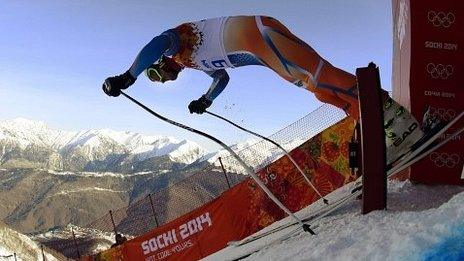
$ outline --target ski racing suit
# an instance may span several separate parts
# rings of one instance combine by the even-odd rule
[[[267,16],[233,16],[201,20],[201,21],[185,23],[177,27],[169,30],[156,37],[143,48],[129,70],[134,77],[138,76],[149,66],[156,61],[163,55],[171,56],[179,63],[186,67],[204,71],[214,79],[211,86],[206,94],[206,98],[212,101],[219,95],[226,86],[229,79],[225,69],[249,65],[261,65],[270,68],[283,78],[299,87],[304,88],[314,93],[320,101],[334,105],[342,109],[349,115],[355,119],[359,118],[356,82],[356,76],[335,67],[318,55],[316,51],[303,41],[290,32],[285,26],[275,19]]]
[[[335,67],[318,55],[316,51],[306,43],[290,32],[285,26],[275,19],[267,16],[230,16],[185,23],[173,29],[168,30],[156,37],[142,49],[129,70],[132,76],[136,77],[163,55],[170,56],[183,66],[204,71],[214,79],[205,97],[212,102],[225,88],[229,79],[225,69],[249,65],[259,65],[268,67],[286,80],[297,86],[313,92],[320,101],[331,104],[342,109],[355,120],[359,120],[359,113],[357,83],[355,76]],[[409,149],[411,145],[423,135],[422,131],[418,128],[409,136],[409,140],[397,145],[398,137],[402,137],[402,133],[411,125],[418,125],[417,121],[404,108],[389,97],[388,93],[384,91],[383,95],[387,153],[387,163],[391,161]]]

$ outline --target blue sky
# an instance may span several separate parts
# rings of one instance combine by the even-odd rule
[[[171,135],[179,139],[193,140],[210,150],[218,148],[205,139],[157,120],[122,97],[114,98],[107,97],[101,90],[101,84],[106,77],[125,72],[141,48],[156,35],[181,23],[212,17],[243,14],[265,14],[277,18],[294,33],[309,44],[334,65],[353,73],[357,67],[365,66],[372,60],[380,66],[383,88],[390,90],[391,78],[392,34],[391,0],[318,0],[264,1],[244,0],[222,1],[218,0],[172,1],[86,1],[43,1],[1,0],[0,23],[0,119],[12,119],[18,117],[44,121],[51,127],[68,130],[107,128],[151,134]],[[227,88],[215,101],[211,110],[264,135],[270,135],[312,111],[320,105],[311,93],[287,83],[270,70],[259,66],[247,66],[228,71],[231,79]],[[212,79],[202,72],[194,70],[184,70],[177,81],[162,85],[154,85],[142,76],[127,92],[163,115],[209,133],[229,144],[249,138],[246,134],[234,129],[207,115],[190,115],[186,107],[191,100],[199,98],[209,87]]]

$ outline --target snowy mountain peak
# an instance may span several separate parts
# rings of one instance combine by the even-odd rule
[[[125,156],[138,161],[142,161],[153,157],[168,156],[172,161],[185,164],[192,163],[205,155],[206,151],[197,144],[186,140],[180,141],[172,137],[157,135],[146,135],[125,131],[117,131],[109,129],[85,130],[77,132],[64,131],[48,128],[44,122],[30,120],[22,118],[12,120],[0,121],[0,165],[9,160],[19,157],[24,158],[26,153],[29,161],[32,156],[29,151],[38,150],[37,156],[41,155],[47,166],[51,164],[66,169],[66,165],[75,165],[76,161],[81,167],[88,166],[91,161],[105,162],[109,168],[116,163],[115,159]],[[48,162],[52,159],[53,163]]]
[[[41,121],[36,121],[27,119],[25,118],[20,117],[13,119],[11,122],[15,124],[26,126],[37,126],[42,127],[47,125],[45,123]]]

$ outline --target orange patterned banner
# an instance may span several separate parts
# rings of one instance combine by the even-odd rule
[[[228,242],[241,239],[254,233],[276,221],[285,217],[285,213],[275,205],[255,183],[252,179],[247,179],[224,193],[219,197],[211,202],[161,227],[156,228],[144,235],[128,241],[123,244],[92,257],[87,257],[83,260],[144,260],[148,261],[163,260],[197,260],[209,255],[225,247]],[[324,131],[290,152],[291,155],[320,192],[325,195],[353,180],[348,165],[348,145],[354,129],[354,122],[348,118]],[[276,196],[292,211],[298,211],[319,199],[317,194],[308,185],[288,158],[284,156],[258,172],[259,176]]]

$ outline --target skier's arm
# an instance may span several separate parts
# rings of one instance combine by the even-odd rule
[[[135,83],[136,79],[145,69],[162,57],[163,54],[168,55],[172,55],[178,52],[180,40],[176,32],[172,29],[162,33],[161,35],[155,37],[141,50],[129,70],[122,74],[117,76],[109,77],[103,82],[102,89],[107,95],[116,97],[120,95],[122,89],[126,89],[130,86]]]
[[[135,78],[136,78],[147,68],[152,64],[158,60],[164,54],[169,56],[174,54],[178,51],[179,45],[179,38],[176,32],[172,30],[169,30],[164,32],[160,35],[153,38],[140,52],[137,56],[135,60],[129,70],[130,74]]]
[[[229,77],[227,73],[224,69],[219,69],[221,70],[211,71],[212,72],[207,71],[205,72],[209,75],[214,79],[208,91],[197,100],[192,101],[188,106],[190,113],[194,113],[201,114],[205,112],[208,107],[210,107],[213,101],[225,88],[229,80]]]
[[[227,73],[224,69],[214,71],[210,72],[205,72],[213,78],[213,81],[210,87],[207,92],[204,96],[209,100],[212,101],[224,90],[228,83],[229,79],[229,77]]]

